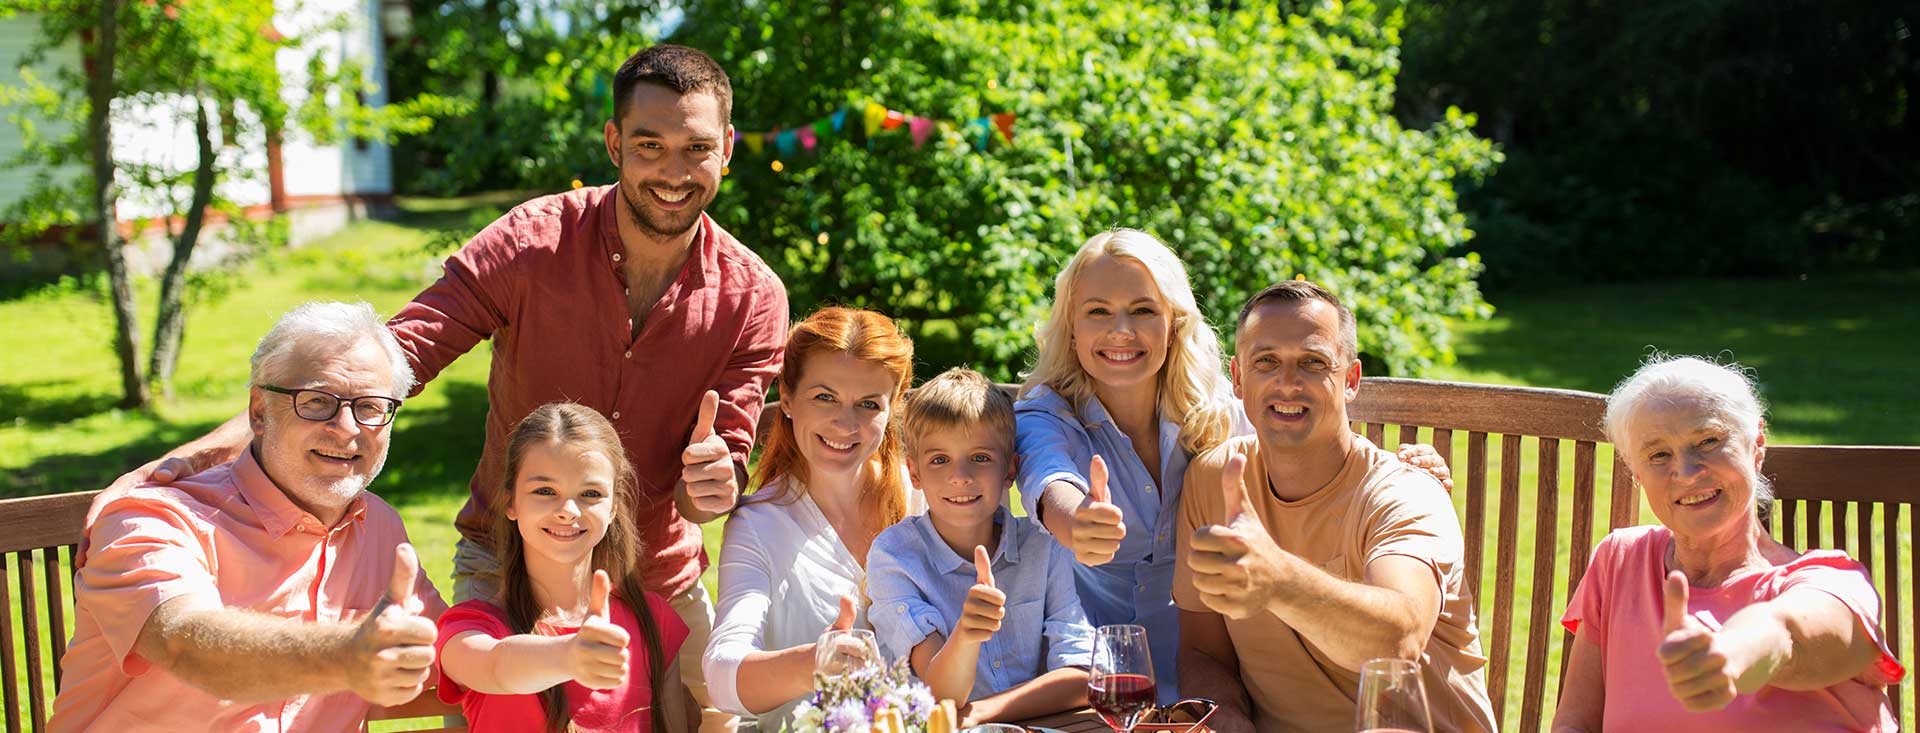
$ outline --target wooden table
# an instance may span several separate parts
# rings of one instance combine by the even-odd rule
[[[1112,733],[1106,723],[1090,708],[1063,712],[1022,721],[1016,724],[1026,727],[1039,727],[1055,729],[1067,733]]]

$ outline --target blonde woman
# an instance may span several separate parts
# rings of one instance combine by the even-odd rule
[[[1179,495],[1189,459],[1235,435],[1252,431],[1225,375],[1218,339],[1200,311],[1183,265],[1167,246],[1143,231],[1117,228],[1090,238],[1058,274],[1050,317],[1039,335],[1039,352],[1017,404],[1018,484],[1024,509],[1076,557],[1076,586],[1091,625],[1136,624],[1146,626],[1162,704],[1180,699],[1175,662],[1180,617],[1171,599]],[[1430,446],[1403,448],[1400,458],[1428,470],[1450,487],[1448,469]]]

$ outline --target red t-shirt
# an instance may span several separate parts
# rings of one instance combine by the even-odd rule
[[[569,680],[565,685],[572,726],[569,730],[615,733],[646,733],[650,731],[651,695],[648,682],[651,678],[642,634],[636,617],[626,604],[616,598],[611,599],[611,620],[630,633],[629,673],[622,687],[606,690],[589,689]],[[546,721],[539,694],[493,695],[471,691],[441,673],[438,695],[443,702],[460,704],[472,733],[543,731]],[[497,639],[513,636],[505,611],[487,601],[473,600],[456,605],[439,618],[436,643],[436,667],[440,649],[454,636],[472,630]],[[648,592],[645,599],[661,635],[663,659],[672,660],[687,637],[689,629],[667,603],[657,595]],[[572,633],[578,628],[559,628],[557,633]]]

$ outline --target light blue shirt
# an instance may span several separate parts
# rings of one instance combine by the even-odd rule
[[[1070,579],[1075,563],[1070,554],[1032,521],[1011,516],[1003,505],[994,518],[1004,529],[991,563],[995,585],[1006,594],[1006,611],[999,630],[981,646],[970,699],[978,699],[1007,690],[1057,668],[1090,666],[1092,632]],[[963,558],[946,544],[927,515],[909,517],[879,534],[868,557],[867,591],[872,603],[867,612],[884,654],[895,659],[907,657],[913,647],[933,633],[949,636],[962,611],[969,590],[977,580],[972,553]]]
[[[1179,644],[1179,613],[1172,600],[1179,499],[1190,455],[1179,445],[1179,424],[1163,419],[1159,422],[1160,476],[1151,476],[1129,440],[1096,397],[1078,411],[1062,396],[1043,386],[1016,404],[1018,475],[1022,503],[1029,517],[1036,517],[1042,488],[1060,479],[1087,491],[1092,455],[1102,455],[1109,472],[1108,486],[1113,501],[1122,511],[1126,534],[1113,560],[1097,567],[1073,563],[1077,589],[1088,620],[1095,627],[1112,624],[1136,624],[1146,627],[1161,705],[1181,700],[1175,663]],[[1235,400],[1234,433],[1252,432]]]

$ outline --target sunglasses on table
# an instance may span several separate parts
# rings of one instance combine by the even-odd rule
[[[373,427],[385,426],[391,423],[402,403],[399,399],[383,396],[371,395],[346,398],[319,389],[303,388],[292,389],[262,384],[256,386],[265,391],[291,396],[295,415],[303,419],[319,422],[332,421],[343,405],[349,405],[350,413],[355,421],[362,425]]]

